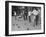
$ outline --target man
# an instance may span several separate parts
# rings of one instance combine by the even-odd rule
[[[15,21],[16,19],[16,11],[14,11]]]
[[[39,16],[38,17],[39,12],[34,8],[33,12],[32,13],[34,16],[34,22],[36,22],[36,26],[38,24],[38,20]]]
[[[31,16],[32,12],[30,11],[28,11],[29,22],[31,22]]]
[[[24,13],[24,20],[28,20],[27,19],[28,12],[26,10]]]

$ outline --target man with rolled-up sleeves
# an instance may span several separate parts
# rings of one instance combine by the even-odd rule
[[[38,17],[39,12],[34,8],[33,12],[32,13],[34,16],[34,21],[36,24],[37,25],[38,24],[38,20],[39,16]]]

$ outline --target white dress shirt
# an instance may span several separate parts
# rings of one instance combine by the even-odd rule
[[[35,16],[39,14],[39,12],[35,10],[34,9],[32,13],[35,15]]]

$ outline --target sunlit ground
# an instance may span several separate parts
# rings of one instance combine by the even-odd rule
[[[24,21],[24,19],[23,18],[19,19],[19,20],[14,17],[16,16],[12,16],[12,31],[19,31],[30,30],[37,30],[41,29],[40,19],[38,22],[38,23],[37,27],[34,23],[30,22],[29,24],[29,20]],[[33,19],[32,18],[32,20],[33,20]]]

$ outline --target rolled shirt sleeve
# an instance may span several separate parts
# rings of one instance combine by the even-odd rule
[[[29,17],[32,13],[30,10],[28,13],[28,15]]]

